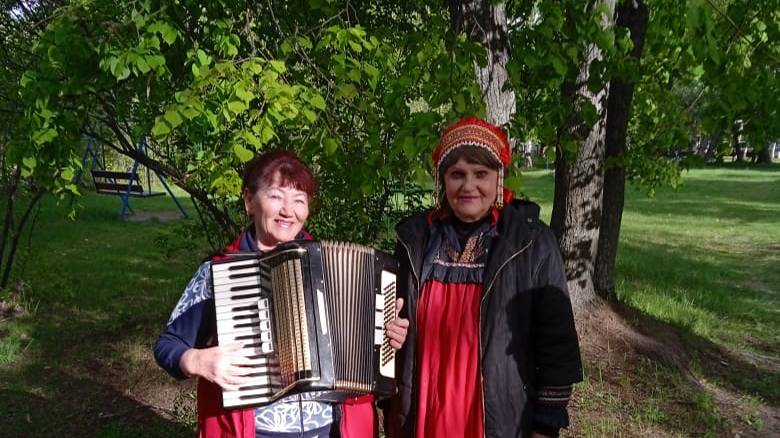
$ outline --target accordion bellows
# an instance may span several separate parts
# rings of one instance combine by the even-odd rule
[[[223,390],[223,407],[231,408],[266,405],[283,396],[302,392],[317,391],[317,400],[338,402],[350,397],[371,393],[381,397],[395,393],[395,354],[384,332],[384,325],[395,316],[397,262],[391,255],[357,244],[323,241],[295,241],[286,243],[265,254],[249,253],[238,254],[211,264],[216,311],[218,341],[220,345],[243,343],[241,353],[252,361],[247,371],[252,382],[234,391]]]

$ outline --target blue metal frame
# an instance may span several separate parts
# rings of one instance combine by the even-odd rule
[[[124,220],[126,214],[126,210],[130,208],[129,202],[131,189],[133,182],[138,180],[138,173],[137,173],[139,162],[135,160],[131,169],[131,174],[127,189],[122,197],[123,203],[120,213],[120,219]],[[178,208],[184,218],[189,218],[189,217],[183,207],[161,175],[155,170],[147,168],[147,171],[152,171],[157,177]],[[143,135],[136,149],[143,155],[145,155],[146,141],[146,136]],[[151,188],[150,184],[149,183],[147,189],[151,194]]]
[[[136,159],[131,168],[128,184],[126,191],[121,195],[122,205],[120,209],[120,219],[124,220],[128,211],[133,212],[130,203],[130,195],[134,181],[138,181],[138,168],[140,164]],[[92,138],[86,137],[86,143],[85,150],[82,156],[82,169],[86,163],[88,155],[92,157],[93,161],[91,168],[93,170],[97,167],[101,170],[106,170],[100,161],[100,159],[93,147],[94,142]],[[174,202],[184,218],[189,218],[181,203],[174,194],[164,178],[156,171],[151,169],[146,170],[154,173]],[[145,155],[146,143],[146,137],[144,134],[138,144],[137,149],[142,155]],[[78,184],[83,174],[83,170],[80,169],[74,179],[74,184]],[[151,184],[147,184],[148,193],[151,193]]]

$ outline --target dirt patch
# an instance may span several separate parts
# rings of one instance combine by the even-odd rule
[[[577,387],[572,405],[572,427],[564,436],[677,436],[681,433],[697,436],[759,437],[780,435],[780,413],[778,409],[760,398],[743,395],[740,391],[703,380],[699,372],[692,372],[691,350],[700,355],[702,346],[695,346],[675,328],[624,306],[612,306],[600,302],[587,312],[588,316],[577,321],[586,376],[586,382]],[[712,367],[725,367],[713,353],[718,347],[711,343],[706,350],[710,353],[704,363]],[[776,366],[775,360],[764,360],[762,364]]]
[[[0,322],[14,318],[22,316],[25,314],[25,310],[19,303],[12,301],[0,300]]]
[[[0,323],[14,318],[22,317],[28,313],[23,303],[21,298],[24,291],[27,286],[24,282],[20,282],[15,284],[8,295],[4,298],[0,300]]]

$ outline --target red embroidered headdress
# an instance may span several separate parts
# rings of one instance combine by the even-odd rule
[[[435,171],[435,203],[440,203],[441,183],[439,177],[440,167],[447,155],[460,146],[470,145],[486,149],[500,164],[498,180],[498,191],[499,195],[496,200],[496,207],[501,208],[505,202],[512,201],[512,192],[503,187],[504,169],[510,163],[511,149],[507,138],[501,129],[485,121],[475,117],[466,117],[445,129],[439,142],[432,155]]]

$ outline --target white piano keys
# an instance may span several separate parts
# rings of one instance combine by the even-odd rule
[[[261,296],[263,286],[267,284],[267,273],[262,273],[258,262],[249,260],[212,264],[212,271],[218,339],[220,345],[240,343],[244,346],[237,353],[245,358],[247,375],[251,376],[247,384],[234,391],[223,390],[223,407],[232,408],[270,402],[273,394],[281,388],[282,384],[279,374],[279,364],[273,352],[272,326],[269,300]]]

